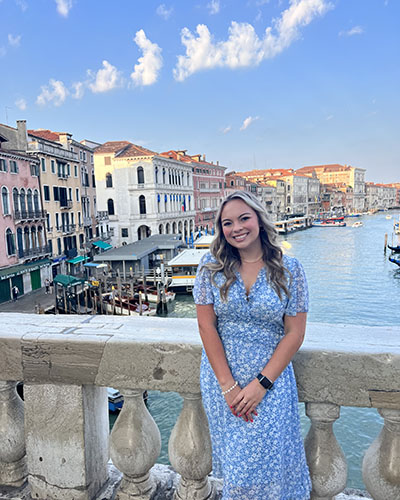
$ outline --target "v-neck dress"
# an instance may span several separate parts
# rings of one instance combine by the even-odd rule
[[[222,500],[306,500],[310,498],[311,483],[300,430],[297,389],[291,362],[275,382],[273,390],[269,391],[257,407],[258,415],[251,424],[231,414],[204,350],[201,365],[200,380],[203,403],[208,419],[213,451],[213,474],[224,479]],[[221,272],[216,275],[216,286],[212,283],[210,270],[204,269],[203,265],[215,259],[208,253],[201,258],[193,290],[195,304],[213,304],[217,319],[217,327],[233,377],[243,387],[253,380],[267,363],[284,334],[284,315],[294,316],[299,312],[308,312],[308,288],[303,268],[296,259],[284,255],[284,264],[291,274],[289,289],[291,298],[284,296],[281,301],[269,282],[265,268],[261,269],[247,297],[245,285],[238,271],[236,280],[229,289],[228,300],[224,303],[220,297],[219,287],[224,283],[225,278]]]

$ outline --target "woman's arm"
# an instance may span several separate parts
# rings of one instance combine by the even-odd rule
[[[284,329],[285,335],[279,343],[270,359],[261,372],[264,375],[270,380],[274,382],[288,365],[295,354],[299,349],[303,342],[305,333],[307,313],[300,312],[293,316],[284,316]],[[235,410],[238,415],[245,415],[255,411],[257,406],[265,395],[266,391],[259,382],[258,379],[254,379],[245,387],[237,395],[232,404]]]

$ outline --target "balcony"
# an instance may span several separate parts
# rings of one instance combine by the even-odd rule
[[[93,499],[109,479],[108,449],[113,463],[113,474],[122,476],[122,483],[114,482],[114,491],[120,499],[153,499],[154,491],[167,487],[154,466],[161,447],[159,430],[143,402],[142,389],[179,392],[183,399],[183,408],[169,439],[169,458],[173,468],[181,477],[176,482],[175,499],[215,500],[214,483],[210,482],[211,449],[206,418],[201,401],[199,378],[201,347],[196,320],[99,316],[58,316],[57,321],[47,316],[2,313],[1,317],[0,346],[0,421],[2,425],[0,453],[0,491],[6,488],[13,498],[20,498],[21,487],[29,490],[33,498],[48,498],[86,500]],[[293,361],[298,384],[299,399],[306,403],[306,413],[312,424],[304,443],[313,486],[312,499],[331,499],[345,488],[347,473],[346,459],[336,439],[333,426],[340,426],[340,406],[376,408],[383,419],[382,431],[366,452],[362,467],[366,487],[374,500],[398,500],[400,496],[399,450],[400,426],[400,328],[309,324],[305,343]],[[106,387],[116,387],[124,395],[125,403],[109,436]],[[15,388],[17,381],[24,381],[24,402],[16,395]]]
[[[78,162],[78,157],[77,153],[68,150],[61,147],[53,146],[49,144],[42,143],[40,142],[34,141],[29,143],[28,144],[28,152],[42,152],[67,161],[68,162]]]
[[[15,210],[14,213],[14,219],[16,222],[20,222],[38,220],[42,220],[46,218],[47,211],[43,210],[22,210],[24,211]]]
[[[97,221],[105,221],[109,220],[109,216],[108,211],[98,211],[96,217]]]
[[[59,170],[58,175],[58,179],[64,179],[64,180],[68,179],[69,175],[67,173],[61,172]]]
[[[32,248],[30,249],[22,250],[18,250],[18,254],[19,258],[32,258],[46,255],[51,253],[50,245],[44,245],[46,246]]]
[[[93,221],[92,217],[88,216],[83,216],[83,220],[84,226],[92,226],[93,222]]]
[[[60,209],[63,210],[71,209],[73,205],[73,201],[71,200],[67,200],[62,206],[60,203]]]
[[[76,229],[76,224],[71,224],[67,225],[67,224],[61,227],[63,234],[65,234],[65,235],[74,233]]]

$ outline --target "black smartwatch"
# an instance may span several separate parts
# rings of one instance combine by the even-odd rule
[[[260,373],[257,376],[257,378],[261,385],[267,390],[271,390],[273,387],[273,382],[271,381],[265,376]]]

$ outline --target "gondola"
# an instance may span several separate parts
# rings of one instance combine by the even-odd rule
[[[389,261],[399,266],[400,266],[400,257],[398,256],[390,256],[389,259]]]
[[[392,252],[396,253],[400,253],[400,245],[394,246],[387,245],[387,246]]]

